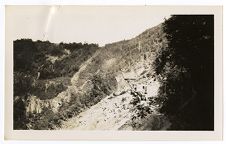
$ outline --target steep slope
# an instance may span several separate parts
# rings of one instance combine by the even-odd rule
[[[96,75],[110,75],[115,80],[106,83],[112,90],[109,94],[105,94],[102,100],[78,115],[73,116],[62,123],[62,126],[58,129],[63,129],[102,130],[113,129],[117,130],[122,129],[130,129],[134,130],[139,129],[164,129],[169,126],[169,122],[163,115],[158,113],[158,109],[161,105],[156,103],[157,98],[156,97],[159,85],[157,81],[152,78],[154,74],[152,64],[156,54],[160,48],[167,45],[162,28],[162,24],[147,30],[138,36],[130,40],[122,41],[110,44],[107,45],[99,50],[92,58],[87,61],[73,77],[71,81],[76,88],[80,88],[80,91],[84,93],[87,90],[82,87]],[[141,127],[143,121],[148,121],[149,119],[151,123],[158,121],[159,126],[148,125]],[[112,82],[116,80],[117,84],[112,85]]]
[[[142,100],[136,104],[134,104],[134,98],[130,90],[124,93],[116,96],[112,94],[106,97],[98,103],[87,110],[74,117],[64,121],[59,129],[83,130],[149,130],[162,129],[166,129],[171,125],[164,115],[158,112],[159,105],[152,103],[150,103],[157,95],[159,85],[157,81],[150,80],[151,82],[150,87],[152,91],[149,95],[145,95],[145,99]],[[143,107],[149,107],[148,111],[146,112],[144,117],[141,118],[139,115],[140,111],[136,108],[140,106]]]
[[[42,66],[40,62],[32,63],[38,71],[42,72],[38,76],[43,80],[36,80],[35,83],[27,84],[33,86],[37,89],[36,93],[32,91],[25,99],[25,115],[28,122],[25,127],[28,129],[66,129],[68,128],[79,129],[164,129],[167,120],[160,118],[165,122],[157,122],[162,125],[158,127],[148,126],[141,127],[140,122],[154,119],[158,119],[163,116],[157,112],[160,105],[156,96],[159,85],[157,81],[153,78],[155,74],[153,70],[152,64],[159,50],[167,45],[167,41],[164,34],[162,24],[159,25],[147,30],[138,36],[129,40],[125,40],[109,44],[101,48],[97,48],[97,46],[92,44],[63,44],[53,45],[47,42],[43,43],[39,42],[37,49],[42,49],[42,52],[38,55],[45,56],[40,60],[44,63],[49,62]],[[97,119],[103,117],[108,114],[109,119],[100,121]],[[80,125],[80,121],[87,121],[87,127]],[[49,55],[48,49],[43,49],[44,47],[50,48],[53,55]],[[62,84],[65,83],[61,90],[58,86]],[[41,87],[37,87],[38,82],[41,82]],[[49,86],[53,88],[50,92],[48,89]],[[118,110],[115,114],[111,112]],[[106,112],[101,110],[106,108]],[[110,121],[112,124],[107,126]],[[89,120],[92,116],[93,120]],[[97,115],[94,118],[93,114]]]
[[[190,15],[181,15],[171,17],[162,24],[146,30],[138,36],[131,39],[112,43],[100,48],[95,44],[88,44],[74,43],[66,44],[62,43],[58,44],[54,44],[49,42],[33,41],[28,39],[16,40],[14,43],[14,129],[38,129],[36,130],[57,129],[90,130],[163,130],[167,129],[174,130],[214,130],[214,17],[210,15]]]

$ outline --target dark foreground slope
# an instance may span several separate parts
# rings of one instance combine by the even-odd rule
[[[164,31],[167,35],[168,42],[168,46],[160,50],[155,62],[155,72],[162,77],[158,79],[161,81],[161,86],[159,91],[159,95],[165,98],[161,111],[169,116],[173,124],[171,129],[176,130],[214,130],[214,15],[194,15],[190,16],[186,15],[180,15],[178,16],[173,16],[164,23]]]

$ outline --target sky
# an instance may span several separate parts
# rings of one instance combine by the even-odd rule
[[[11,38],[14,40],[24,38],[30,38],[34,40],[49,40],[50,42],[57,43],[63,42],[67,43],[72,42],[79,42],[96,43],[102,46],[106,44],[126,39],[130,39],[138,35],[147,29],[157,25],[164,21],[164,18],[169,18],[170,14],[167,13],[157,7],[145,6],[6,6],[6,29],[8,28],[11,33]]]

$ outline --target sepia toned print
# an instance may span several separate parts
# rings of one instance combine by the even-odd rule
[[[111,11],[104,7],[90,7],[90,11],[86,12],[89,7],[83,7],[79,10],[73,10],[70,6],[70,15],[66,6],[34,7],[33,14],[26,16],[18,14],[17,21],[26,24],[25,20],[34,23],[44,18],[36,15],[38,11],[47,11],[49,15],[45,16],[45,23],[42,27],[43,31],[32,33],[30,25],[24,32],[16,31],[19,26],[15,26],[15,35],[12,39],[13,45],[13,102],[12,129],[25,131],[42,130],[48,130],[54,132],[60,132],[66,130],[88,132],[93,131],[148,132],[165,131],[169,132],[180,131],[196,131],[213,132],[219,130],[216,124],[215,65],[216,54],[215,35],[216,14],[210,13],[176,13],[162,12],[158,15],[149,12],[148,6],[143,9],[137,7],[137,12],[133,12],[134,7],[128,7],[124,8],[125,13],[119,16],[112,6]],[[92,13],[95,8],[97,15],[92,17]],[[136,18],[143,14],[144,18]],[[63,24],[69,27],[63,28]],[[129,22],[140,19],[133,23]],[[107,19],[107,15],[112,16]],[[134,14],[134,18],[130,15]]]

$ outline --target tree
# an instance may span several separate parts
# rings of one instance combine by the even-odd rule
[[[161,110],[172,118],[175,124],[171,129],[184,129],[213,130],[214,126],[214,19],[213,15],[175,15],[164,22],[164,31],[167,35],[168,42],[168,46],[162,49],[155,61],[155,70],[157,75],[162,75],[161,84],[159,95],[167,98]],[[181,123],[180,126],[175,123]]]
[[[13,50],[14,58],[14,71],[24,71],[22,72],[31,71],[32,69],[32,62],[34,61],[36,52],[37,52],[37,49],[34,44],[32,40],[30,39],[20,39],[22,40],[18,40],[14,41],[13,45],[14,51]]]

